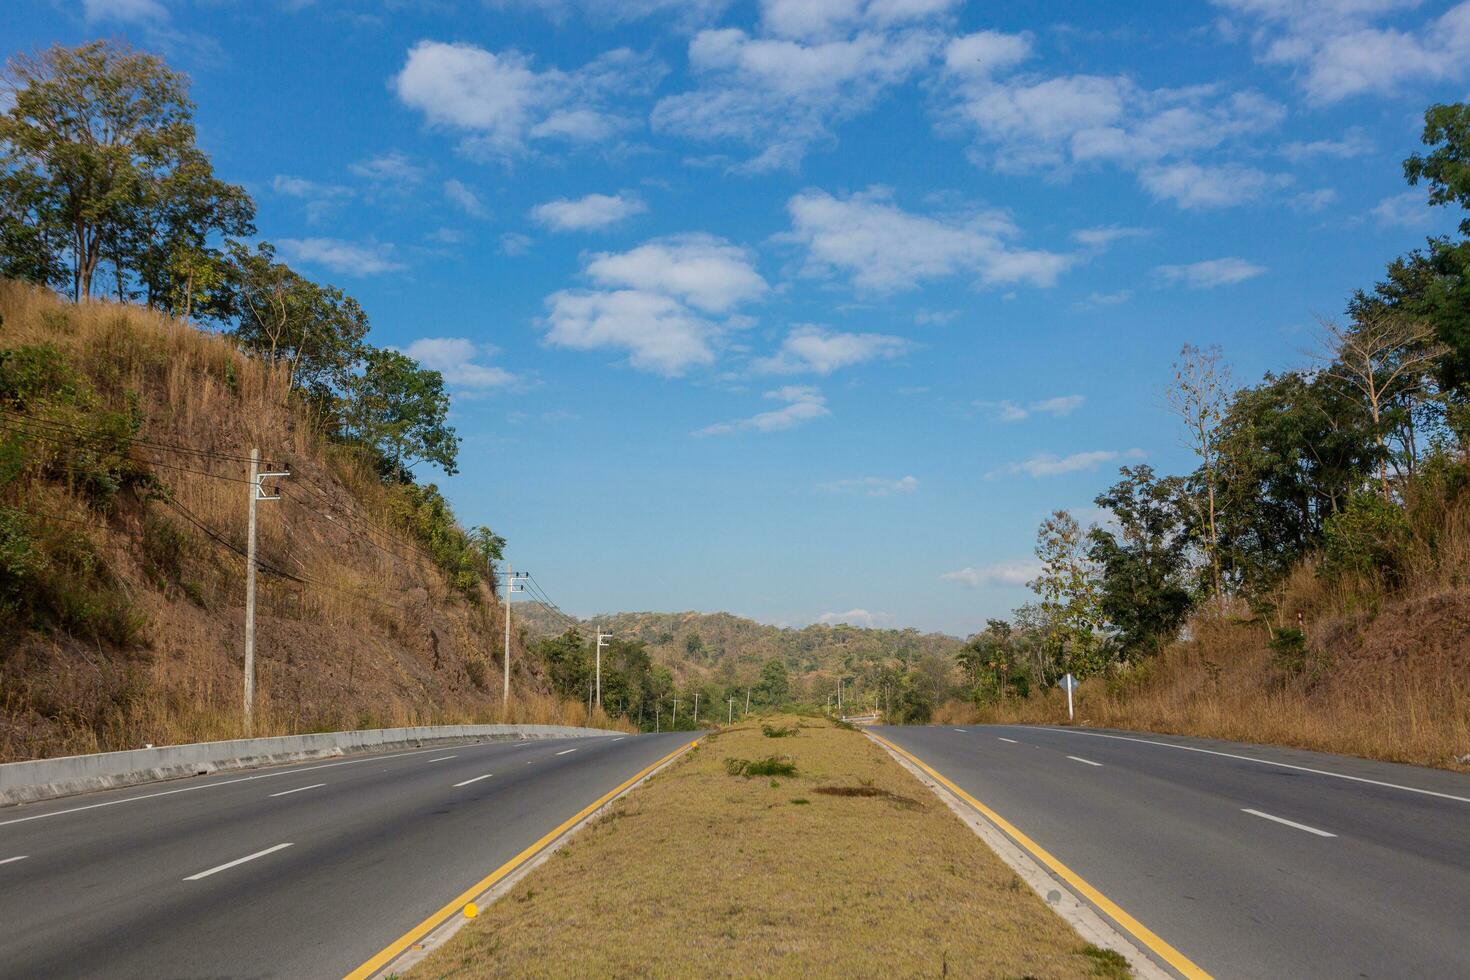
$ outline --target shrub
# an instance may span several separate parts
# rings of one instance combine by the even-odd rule
[[[1327,518],[1323,527],[1324,553],[1324,571],[1335,577],[1350,574],[1366,576],[1378,574],[1394,585],[1402,578],[1405,546],[1409,539],[1409,522],[1403,511],[1394,503],[1372,493],[1362,493],[1353,497],[1342,511]]]
[[[487,685],[487,666],[485,661],[478,657],[473,657],[465,662],[466,674],[477,689],[485,690]]]
[[[726,770],[729,775],[749,778],[778,776],[793,777],[797,772],[794,762],[787,758],[773,756],[762,760],[748,760],[733,758],[726,760]]]
[[[1294,628],[1273,629],[1269,645],[1273,652],[1273,659],[1277,667],[1286,673],[1293,675],[1300,675],[1307,667],[1308,651],[1305,634],[1302,629]]]
[[[772,738],[794,737],[797,733],[797,728],[786,726],[774,726],[767,724],[762,724],[762,731],[765,737]]]

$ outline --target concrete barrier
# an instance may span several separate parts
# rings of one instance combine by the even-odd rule
[[[427,726],[244,739],[160,747],[0,764],[0,806],[45,800],[86,792],[224,771],[333,757],[372,751],[456,742],[616,735],[621,733],[591,728],[538,725],[461,725],[453,726]]]

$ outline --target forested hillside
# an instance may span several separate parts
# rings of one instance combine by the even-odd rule
[[[519,719],[582,722],[588,710],[553,697],[542,663],[526,657],[517,637],[511,703],[502,702],[496,563],[505,542],[488,528],[462,529],[428,473],[455,473],[459,446],[442,377],[396,351],[372,345],[367,311],[337,287],[312,281],[278,260],[268,242],[253,241],[255,205],[243,188],[220,180],[195,140],[186,79],[155,57],[102,42],[11,59],[6,80],[14,99],[0,117],[0,760],[237,736],[247,730],[241,705],[250,451],[260,450],[266,498],[259,501],[256,734],[444,721]]]
[[[690,699],[697,688],[705,701],[721,701],[738,695],[743,705],[747,691],[753,691],[751,704],[765,707],[789,703],[807,703],[823,707],[836,692],[840,678],[856,689],[880,689],[886,676],[891,683],[905,670],[926,660],[944,663],[961,647],[960,638],[910,629],[880,629],[818,623],[799,628],[775,627],[726,613],[621,613],[598,615],[572,625],[558,613],[532,604],[516,609],[543,636],[559,636],[571,625],[584,641],[600,629],[618,641],[644,645],[653,662],[668,669],[673,692]],[[786,693],[777,699],[773,685]]]

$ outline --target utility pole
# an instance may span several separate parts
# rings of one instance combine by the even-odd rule
[[[673,710],[671,724],[671,730],[677,730],[677,707],[680,699],[674,698],[673,701]]]
[[[748,686],[747,691],[747,695],[745,705],[745,714],[748,715],[750,711],[750,704],[751,690]]]
[[[731,725],[733,722],[733,704],[736,699],[733,696],[728,699],[727,726]]]
[[[842,717],[843,707],[843,684],[844,678],[839,677],[838,700],[838,713],[839,717]]]
[[[505,626],[504,636],[502,712],[507,722],[509,719],[511,615],[511,607],[513,594],[518,591],[524,591],[524,586],[516,588],[516,576],[508,560],[505,573],[506,579],[505,608],[504,612]],[[529,574],[522,572],[519,577],[524,578]]]
[[[263,480],[270,478],[283,478],[291,476],[289,472],[275,472],[263,473],[259,471],[260,455],[258,447],[253,447],[250,454],[249,473],[248,533],[247,552],[243,695],[243,719],[246,736],[253,735],[253,711],[255,695],[255,626],[257,543],[257,502],[263,500],[279,500],[279,496],[264,493]]]
[[[604,634],[599,627],[597,631],[596,646],[596,666],[595,670],[596,684],[596,703],[599,708],[602,706],[602,702],[600,680],[600,670],[601,652],[606,644],[606,640],[610,638],[611,634]]]
[[[698,708],[700,692],[696,691],[694,698],[694,724],[698,726]]]
[[[660,700],[656,700],[655,703],[656,725],[656,733],[660,733]]]

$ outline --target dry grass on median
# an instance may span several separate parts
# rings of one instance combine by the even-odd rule
[[[794,737],[769,738],[753,723],[709,737],[695,751],[628,796],[412,972],[413,978],[697,976],[1124,977],[1110,957],[1099,957],[929,792],[862,734],[804,718]],[[795,777],[744,776],[769,760],[795,764]]]

